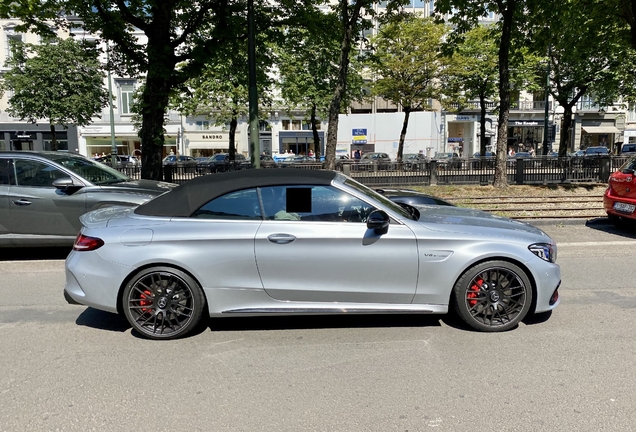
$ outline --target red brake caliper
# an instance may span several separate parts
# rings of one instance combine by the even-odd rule
[[[153,309],[146,306],[152,306],[152,300],[149,300],[152,298],[152,294],[149,290],[145,290],[141,295],[140,293],[141,302],[140,300],[140,305],[142,308],[142,313],[146,313],[152,310]]]
[[[480,278],[475,281],[475,283],[469,288],[469,292],[467,294],[467,298],[472,299],[476,299],[483,283],[483,279]],[[468,302],[471,307],[475,306],[478,302],[477,300],[469,300],[469,302]]]

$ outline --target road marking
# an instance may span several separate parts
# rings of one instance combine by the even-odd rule
[[[557,248],[564,247],[579,247],[600,246],[598,245],[607,246],[636,246],[636,240],[632,240],[630,241],[607,241],[585,242],[565,242],[561,243],[557,242]]]

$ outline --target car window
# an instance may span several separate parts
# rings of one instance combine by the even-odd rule
[[[10,159],[0,159],[0,185],[10,185],[14,183],[13,180],[14,176],[13,167]]]
[[[272,220],[309,221],[341,222],[366,222],[369,213],[375,209],[367,203],[343,191],[331,186],[282,186],[264,187],[259,189],[263,204],[265,219]]]
[[[239,191],[233,192],[214,199],[203,206],[192,215],[191,217],[209,219],[256,220],[261,220],[261,212],[256,189],[246,189]]]
[[[53,166],[37,161],[16,159],[14,163],[16,174],[16,182],[18,186],[51,187],[54,180],[69,176],[67,174]]]

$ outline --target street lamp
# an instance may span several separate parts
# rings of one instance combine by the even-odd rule
[[[551,50],[549,47],[549,52],[548,59],[546,75],[545,100],[544,125],[544,131],[543,142],[542,155],[548,155],[548,120],[549,112],[548,108],[549,100],[550,78],[550,60]]]
[[[115,138],[114,117],[113,103],[113,99],[111,83],[111,74],[109,64],[109,44],[106,40],[107,68],[108,89],[109,99],[109,107],[110,123],[111,145],[111,164],[114,168],[116,165],[116,160],[117,150]]]

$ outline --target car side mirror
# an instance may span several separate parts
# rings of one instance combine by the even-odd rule
[[[374,230],[374,233],[380,235],[386,234],[388,232],[388,228],[390,221],[388,214],[383,211],[379,210],[373,210],[369,215],[367,221],[367,228]]]
[[[84,186],[77,183],[70,177],[63,177],[57,179],[53,181],[52,185],[57,189],[63,192],[68,193],[68,192],[72,193],[77,190]]]

